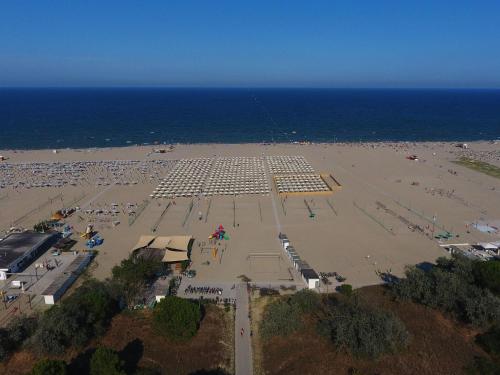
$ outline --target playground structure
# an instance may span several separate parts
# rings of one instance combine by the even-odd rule
[[[93,224],[90,224],[90,222],[87,226],[85,231],[80,233],[80,237],[85,239],[89,239],[93,237],[95,233],[94,230]]]
[[[102,245],[102,243],[105,241],[97,234],[90,239],[86,242],[86,245],[88,249],[93,249],[94,247]]]
[[[226,232],[223,226],[221,225],[219,225],[215,232],[211,234],[208,238],[211,240],[211,239],[220,240],[229,240],[229,237]]]

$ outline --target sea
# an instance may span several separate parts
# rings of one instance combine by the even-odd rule
[[[456,141],[495,140],[500,138],[500,90],[348,89],[257,89],[251,88],[227,89],[147,88],[0,88],[0,149],[91,148],[142,144],[205,143],[336,142],[405,141]]]

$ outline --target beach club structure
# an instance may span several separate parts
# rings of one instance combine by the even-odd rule
[[[161,260],[164,263],[174,265],[178,270],[182,262],[189,260],[194,239],[191,235],[165,236],[141,235],[136,245],[132,248],[132,252],[135,256],[144,258]]]
[[[294,247],[290,245],[290,242],[287,236],[283,233],[279,233],[278,237],[283,248],[288,258],[300,275],[306,285],[308,289],[315,289],[319,287],[319,276],[309,264],[301,259]]]
[[[12,233],[6,236],[0,243],[0,280],[6,280],[9,274],[15,274],[20,272],[30,265],[33,261],[46,251],[61,238],[60,233],[39,233],[31,231],[18,233]]]

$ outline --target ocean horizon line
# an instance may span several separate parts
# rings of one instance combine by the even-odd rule
[[[13,86],[4,86],[0,85],[0,90],[41,90],[45,89],[56,90],[73,89],[92,90],[123,89],[132,90],[136,89],[171,90],[313,90],[366,91],[458,91],[500,91],[500,87],[430,87],[338,87],[316,86],[194,86],[144,85],[95,85],[67,85]]]

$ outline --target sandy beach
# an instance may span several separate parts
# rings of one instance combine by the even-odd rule
[[[151,234],[153,227],[156,235],[191,235],[196,239],[191,258],[199,280],[231,282],[243,274],[257,282],[283,282],[298,278],[278,242],[278,232],[286,233],[300,256],[318,272],[339,272],[355,288],[380,282],[377,271],[402,274],[406,265],[432,261],[447,254],[431,233],[446,230],[454,234],[448,243],[469,243],[499,241],[500,233],[483,233],[470,225],[479,222],[496,228],[500,227],[500,180],[453,163],[463,155],[500,166],[500,142],[468,142],[469,149],[461,149],[453,143],[418,143],[294,144],[219,144],[175,145],[169,153],[152,153],[152,146],[74,150],[0,151],[7,159],[0,162],[0,233],[4,234],[10,227],[30,228],[40,220],[49,219],[57,209],[77,205],[81,210],[65,220],[79,233],[91,222],[104,240],[91,271],[98,279],[109,277],[112,267],[128,256],[140,235]],[[196,158],[247,157],[263,158],[278,155],[303,156],[317,173],[331,174],[343,187],[329,195],[278,195],[268,165],[263,163],[270,188],[270,193],[166,198],[153,199],[149,196],[178,160]],[[220,223],[225,227],[230,239],[222,241],[214,258],[208,245],[208,237]],[[43,169],[50,163],[66,163],[71,169],[53,171],[53,177],[43,176]],[[45,163],[40,174],[33,171],[33,163]],[[84,249],[85,241],[76,235],[79,242],[74,249]],[[312,219],[304,199],[315,214]],[[134,221],[129,214],[131,208],[136,212]],[[418,161],[406,159],[411,155],[417,155]],[[75,172],[75,162],[86,162],[78,165],[79,172]],[[51,186],[47,179],[60,182]],[[257,256],[263,253],[276,256]],[[118,212],[111,214],[114,206]]]

